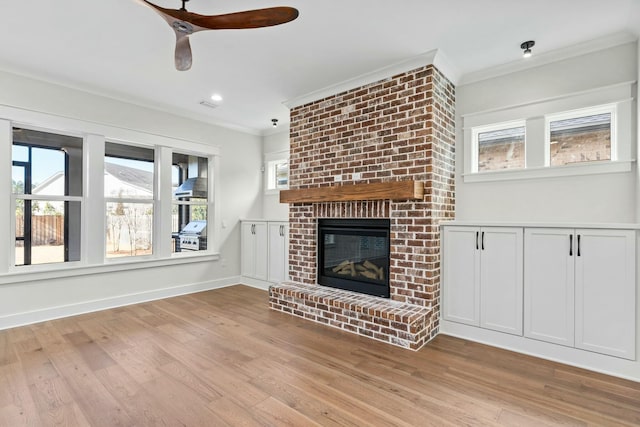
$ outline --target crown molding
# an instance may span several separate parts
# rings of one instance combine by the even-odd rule
[[[636,42],[639,38],[634,34],[626,31],[613,34],[600,38],[587,41],[577,44],[534,55],[527,59],[523,59],[468,73],[461,76],[458,82],[459,86],[475,83],[497,77],[529,69],[602,50],[629,43]]]
[[[45,75],[41,75],[7,66],[3,64],[0,67],[0,72],[9,74],[20,78],[24,78],[72,90],[91,95],[136,106],[155,111],[160,112],[226,129],[256,136],[261,136],[261,130],[237,124],[216,119],[204,114],[161,103],[152,102],[145,99],[124,94],[117,92],[108,91],[94,86],[78,84],[74,82],[64,79],[58,79]]]
[[[453,70],[453,68],[448,60],[443,57],[440,61],[441,65],[447,68],[446,71],[436,64],[439,62],[436,59],[440,56],[439,51],[435,49],[396,63],[374,70],[335,84],[310,92],[283,102],[285,106],[291,109],[303,105],[331,96],[377,82],[398,74],[413,70],[420,67],[432,64],[436,66],[446,76],[451,79],[447,72]]]

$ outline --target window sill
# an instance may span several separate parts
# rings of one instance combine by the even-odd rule
[[[489,182],[519,180],[548,178],[574,176],[630,172],[634,161],[616,161],[614,162],[598,162],[568,165],[557,167],[543,167],[514,170],[505,170],[476,173],[467,173],[463,174],[464,183]]]
[[[0,285],[12,283],[18,283],[64,277],[70,277],[141,269],[165,266],[170,266],[194,263],[215,261],[220,258],[219,253],[199,253],[195,254],[181,254],[175,257],[159,259],[149,258],[142,259],[112,260],[108,260],[104,264],[90,265],[83,265],[78,263],[17,267],[26,269],[22,271],[14,270],[5,274],[0,274]]]
[[[287,187],[281,187],[283,188],[271,189],[266,189],[264,192],[265,195],[279,195],[281,190],[286,190],[289,188]]]

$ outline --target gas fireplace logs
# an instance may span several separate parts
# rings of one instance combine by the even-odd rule
[[[345,260],[332,269],[333,272],[340,275],[356,277],[357,276],[362,276],[374,280],[385,280],[384,268],[376,266],[375,264],[367,260],[360,264],[356,264],[349,260]]]

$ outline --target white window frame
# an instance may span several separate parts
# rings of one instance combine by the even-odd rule
[[[198,254],[216,253],[215,249],[217,248],[216,242],[220,232],[220,227],[216,227],[216,223],[215,219],[221,216],[214,210],[219,206],[215,202],[215,195],[214,186],[216,182],[215,175],[217,171],[217,160],[215,156],[207,155],[201,152],[196,152],[179,149],[172,149],[169,161],[171,168],[174,153],[207,158],[207,200],[205,204],[199,201],[178,201],[174,199],[173,194],[170,194],[170,198],[168,232],[169,237],[172,232],[171,213],[174,205],[192,205],[200,206],[205,205],[207,209],[207,248],[204,250],[189,252],[191,251],[175,252],[171,251],[171,257],[174,258],[195,256],[194,254]],[[171,169],[169,171],[169,190],[171,190]],[[167,232],[167,228],[163,228],[163,235]],[[211,240],[208,239],[212,236]]]
[[[9,216],[10,232],[10,241],[5,243],[15,242],[16,238],[16,225],[15,210],[18,199],[37,201],[60,201],[79,202],[81,211],[80,216],[81,225],[80,248],[81,253],[80,260],[76,261],[60,262],[41,264],[21,265],[15,266],[15,243],[10,245],[9,256],[8,272],[33,272],[62,269],[78,266],[82,265],[85,254],[85,247],[86,243],[83,236],[85,219],[85,200],[86,184],[83,182],[83,196],[64,196],[29,194],[14,194],[12,190],[9,191],[10,197]],[[13,128],[18,128],[80,138],[83,140],[83,157],[86,147],[86,139],[82,134],[62,130],[36,126],[24,123],[16,122],[10,123],[11,135],[13,134]],[[13,137],[11,136],[9,147],[9,161],[12,160]],[[85,173],[86,165],[83,159],[83,181],[85,180]]]
[[[610,160],[603,160],[599,162],[614,162],[618,160],[617,143],[617,104],[602,105],[584,108],[580,109],[545,115],[545,166],[554,168],[570,166],[580,164],[586,164],[592,162],[578,162],[570,164],[553,166],[550,161],[551,141],[551,131],[550,126],[551,122],[609,113],[611,115],[610,142]]]
[[[81,261],[23,266],[14,266],[15,248],[12,243],[15,236],[15,202],[12,193],[10,167],[0,168],[0,194],[5,194],[8,202],[0,211],[0,235],[7,236],[0,246],[0,284],[27,282],[37,280],[156,267],[215,261],[220,259],[219,251],[221,234],[220,192],[213,186],[219,182],[220,150],[218,146],[94,122],[12,107],[0,105],[0,159],[10,162],[12,158],[13,127],[21,127],[83,138],[83,195],[79,200],[82,204],[81,233]],[[154,256],[129,257],[104,259],[105,247],[104,147],[107,141],[156,149],[155,183],[157,204],[154,208]],[[171,251],[171,149],[209,158],[208,240],[206,251],[195,251],[174,256]]]
[[[264,191],[266,195],[272,195],[279,194],[280,190],[285,190],[289,188],[288,181],[286,186],[277,186],[277,180],[275,176],[276,169],[275,165],[285,162],[289,164],[289,150],[284,150],[282,151],[267,153],[264,156]]]
[[[536,179],[558,177],[631,172],[636,149],[633,137],[634,115],[634,82],[623,82],[613,85],[539,100],[530,102],[462,115],[464,146],[462,151],[463,163],[462,179],[466,183]],[[549,167],[549,134],[547,117],[558,117],[562,114],[571,114],[576,112],[603,111],[599,109],[614,108],[615,115],[612,119],[612,147],[611,160],[607,161],[573,163],[561,166]],[[526,120],[525,169],[509,169],[481,172],[477,172],[477,139],[475,129],[486,128],[499,124],[521,120]]]
[[[470,172],[483,174],[494,172],[496,171],[479,171],[479,135],[483,133],[509,129],[521,127],[524,127],[525,131],[524,148],[524,161],[525,165],[524,168],[520,168],[506,169],[509,170],[519,170],[527,167],[527,158],[526,154],[527,142],[527,133],[526,120],[521,119],[475,127],[472,130],[472,134],[473,142],[472,149],[470,154],[472,167]]]
[[[156,163],[158,158],[156,151],[159,147],[151,146],[147,146],[139,144],[119,141],[114,141],[109,139],[104,142],[135,147],[154,150],[154,166],[153,189],[152,198],[116,197],[110,197],[105,195],[103,199],[103,212],[106,222],[107,205],[111,203],[136,204],[148,204],[152,205],[153,214],[151,235],[152,239],[152,253],[147,255],[132,255],[120,257],[107,258],[106,232],[106,226],[103,241],[103,255],[105,263],[123,262],[124,261],[138,259],[144,260],[157,258],[156,253],[157,249],[156,244],[157,228],[156,219],[157,212],[161,207],[158,198],[158,171],[159,169]],[[102,161],[106,163],[106,152]],[[104,181],[103,183],[103,195],[104,193]]]

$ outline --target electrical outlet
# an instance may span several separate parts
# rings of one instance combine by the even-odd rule
[[[341,182],[342,180],[342,175],[335,175],[334,177],[334,181],[337,182]]]
[[[352,175],[352,179],[355,181],[359,181],[361,178],[361,173],[359,172],[354,172]]]

